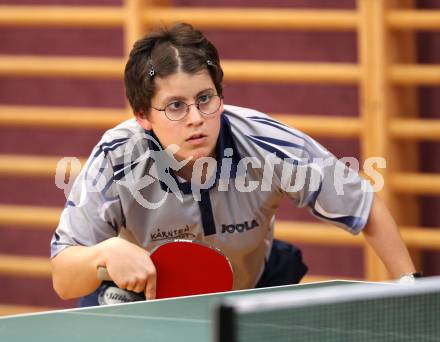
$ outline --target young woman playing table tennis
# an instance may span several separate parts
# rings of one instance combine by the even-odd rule
[[[233,270],[233,290],[294,283],[299,282],[307,269],[302,261],[300,252],[294,247],[273,239],[274,213],[283,196],[288,196],[296,206],[308,208],[313,215],[355,234],[362,232],[395,278],[416,272],[393,220],[383,203],[373,192],[369,184],[347,168],[323,147],[303,133],[283,125],[264,114],[250,109],[224,105],[222,93],[223,73],[216,48],[198,31],[186,24],[177,24],[168,30],[162,29],[152,32],[134,45],[125,69],[126,94],[135,117],[107,131],[95,148],[73,187],[51,243],[54,288],[63,299],[82,297],[81,305],[105,304],[105,292],[110,288],[144,294],[147,299],[156,298],[157,271],[149,252],[166,241],[177,239],[195,240],[215,247],[229,259]],[[97,274],[97,267],[105,267],[113,283],[102,283]],[[176,258],[175,263],[190,270],[192,265]]]

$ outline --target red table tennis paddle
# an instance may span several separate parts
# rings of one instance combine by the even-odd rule
[[[230,291],[233,287],[233,272],[231,264],[226,256],[218,250],[200,242],[185,240],[172,240],[160,245],[152,251],[150,257],[157,270],[156,299]],[[98,278],[101,280],[111,280],[106,268],[101,266],[98,269]]]

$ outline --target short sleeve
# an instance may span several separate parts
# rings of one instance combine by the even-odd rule
[[[297,144],[289,154],[289,148],[285,149],[287,157],[282,160],[281,167],[277,166],[279,181],[282,189],[293,201],[299,207],[307,207],[313,215],[321,220],[334,224],[354,234],[359,233],[367,223],[373,200],[373,193],[371,185],[364,179],[352,167],[358,168],[358,160],[351,158],[337,159],[334,155],[313,139],[301,132],[290,130],[291,133],[302,139],[302,143]],[[351,161],[350,166],[346,165],[346,161]]]
[[[114,172],[111,161],[107,153],[106,147],[110,144],[100,143],[94,149],[82,170],[75,181],[61,215],[59,223],[53,235],[51,242],[51,257],[55,256],[61,251],[67,247],[72,246],[91,246],[112,237],[117,236],[119,230],[124,221],[120,200],[116,190],[114,179]]]
[[[264,184],[270,184],[270,191],[278,191],[288,196],[297,207],[308,208],[315,217],[336,225],[354,234],[359,233],[367,223],[373,200],[373,191],[371,185],[359,175],[357,171],[345,165],[344,161],[338,159],[325,148],[312,138],[300,131],[285,125],[260,112],[236,107],[227,107],[231,110],[228,117],[232,123],[238,144],[243,155],[250,155],[258,159],[263,165],[269,162],[271,166],[267,168],[273,170],[273,175],[268,172],[269,178],[263,172]],[[358,162],[352,157],[353,167]]]

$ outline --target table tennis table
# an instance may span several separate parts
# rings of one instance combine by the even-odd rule
[[[255,296],[264,295],[268,297],[279,294],[299,293],[305,291],[345,288],[349,286],[356,286],[357,282],[341,281],[337,280],[325,282],[228,292],[227,293],[204,295],[130,303],[78,309],[71,309],[41,313],[10,316],[0,318],[0,341],[10,342],[21,341],[67,342],[86,341],[165,342],[183,341],[200,342],[219,341],[215,331],[221,326],[214,322],[214,317],[219,311],[218,306],[220,302],[233,302],[237,299],[247,298],[251,301]],[[425,341],[440,341],[440,329],[439,335],[431,337]],[[274,339],[270,342],[278,341]]]

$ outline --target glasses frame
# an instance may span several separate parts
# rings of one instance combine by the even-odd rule
[[[151,106],[151,108],[152,108],[158,111],[163,112],[167,119],[171,121],[180,121],[184,119],[188,114],[189,112],[190,106],[194,105],[201,114],[208,117],[216,112],[220,107],[223,99],[224,99],[223,95],[213,94],[215,95],[208,95],[212,98],[217,96],[220,100],[219,107],[213,112],[208,114],[200,110],[200,101],[197,101],[191,104],[188,104],[183,101],[177,101],[186,105],[186,111],[181,118],[177,119],[172,119],[167,115],[166,111],[166,107],[170,105],[172,102],[168,104],[162,109]]]

